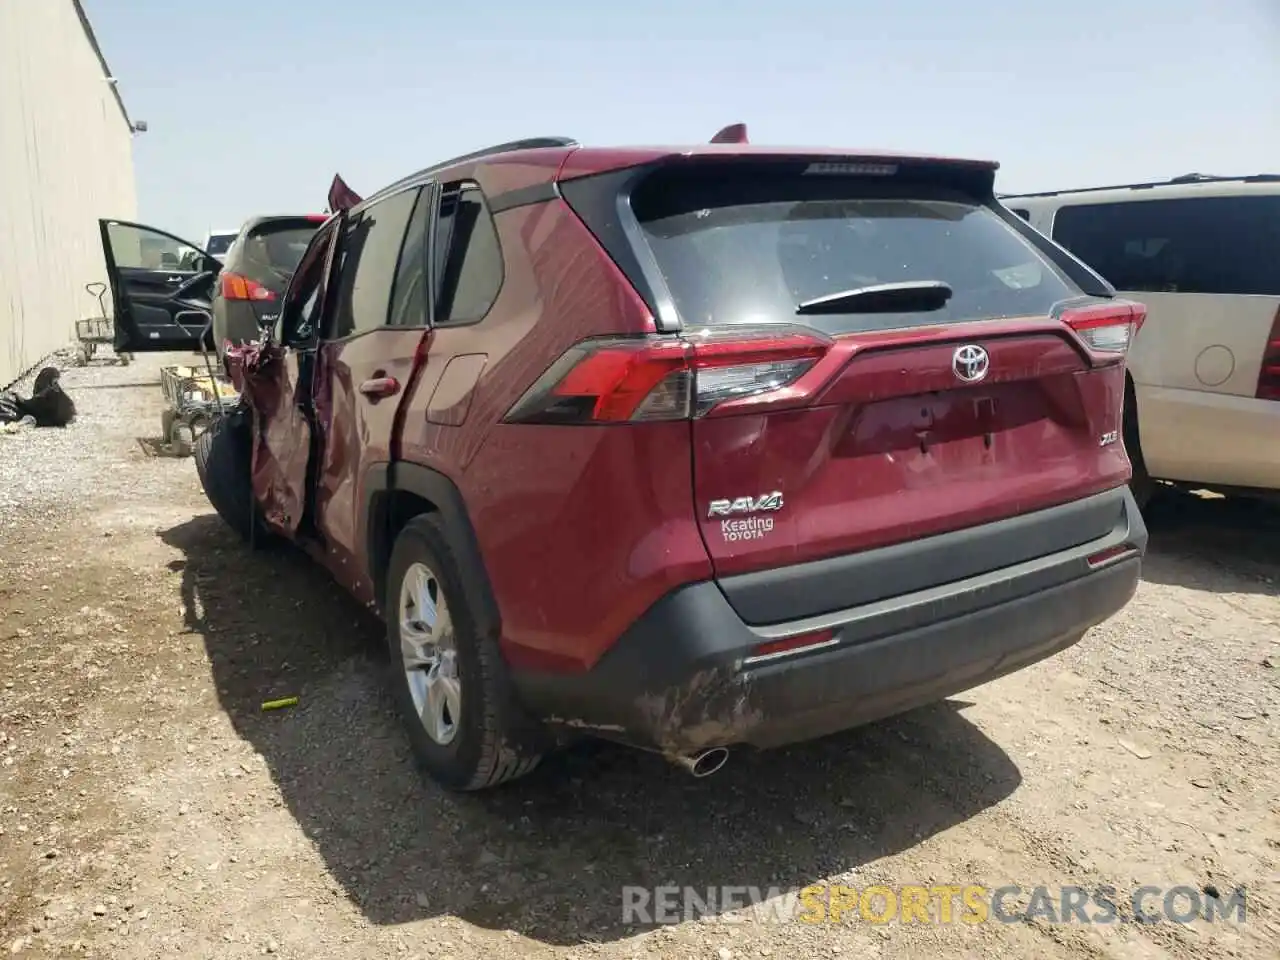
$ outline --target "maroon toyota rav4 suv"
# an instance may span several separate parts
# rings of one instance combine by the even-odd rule
[[[336,213],[319,229],[286,291],[275,333],[228,356],[243,404],[203,436],[197,462],[210,501],[246,538],[282,537],[301,545],[386,620],[396,691],[417,755],[431,776],[455,789],[483,788],[528,772],[547,748],[584,733],[652,750],[704,776],[737,747],[765,748],[825,735],[940,699],[1051,656],[1124,607],[1135,591],[1148,534],[1126,485],[1132,471],[1120,436],[1126,351],[1146,312],[996,201],[993,163],[836,150],[773,149],[726,141],[687,148],[593,148],[551,137],[503,145],[426,169]]]

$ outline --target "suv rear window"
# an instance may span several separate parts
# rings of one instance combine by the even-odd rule
[[[1047,313],[1059,302],[1081,294],[1037,249],[994,212],[970,196],[945,186],[883,182],[860,178],[767,173],[716,167],[655,172],[635,190],[631,205],[668,284],[685,326],[781,321],[804,322],[830,334]],[[803,302],[853,288],[910,281],[944,281],[954,292],[944,308],[932,311],[798,316],[795,308]]]
[[[235,254],[237,271],[255,281],[271,285],[286,282],[295,270],[320,224],[302,219],[263,224],[253,229],[240,244]]]
[[[1235,197],[1202,197],[1064,206],[1054,215],[1053,238],[1106,278],[1117,290],[1214,294],[1280,295],[1280,196],[1239,196]]]

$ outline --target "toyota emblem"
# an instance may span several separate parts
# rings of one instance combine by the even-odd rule
[[[962,346],[956,349],[953,355],[953,370],[958,379],[965,382],[977,382],[981,380],[987,375],[989,367],[989,355],[983,347],[971,344]]]

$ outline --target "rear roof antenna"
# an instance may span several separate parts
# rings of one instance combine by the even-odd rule
[[[711,139],[710,144],[749,144],[746,123],[735,123],[723,128]]]

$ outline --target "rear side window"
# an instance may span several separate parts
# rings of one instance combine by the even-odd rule
[[[486,316],[497,297],[504,279],[502,254],[495,224],[481,190],[474,184],[446,186],[442,196],[436,236],[436,275],[438,284],[435,317],[436,325],[462,325],[479,321]]]
[[[1065,206],[1056,211],[1053,230],[1054,239],[1092,267],[1119,290],[1213,294],[1280,295],[1280,196],[1206,197]]]
[[[1047,313],[1060,301],[1080,295],[1078,289],[995,212],[964,193],[940,185],[883,183],[862,178],[735,174],[730,167],[654,173],[633,193],[632,206],[686,326],[789,321],[806,323],[830,334]],[[914,281],[943,281],[954,293],[940,310],[798,316],[796,307],[807,301],[856,288]]]
[[[397,193],[367,208],[349,224],[343,242],[339,284],[328,339],[339,339],[380,328],[387,323],[390,299],[401,248],[419,191],[412,189]]]

